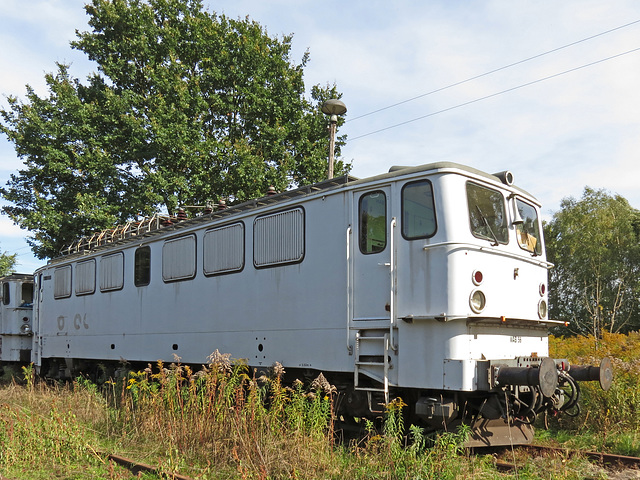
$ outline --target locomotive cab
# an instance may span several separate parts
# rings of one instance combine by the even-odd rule
[[[16,362],[27,363],[31,362],[32,340],[32,320],[34,285],[32,275],[18,274],[13,274],[0,278],[0,362]]]
[[[609,387],[612,375],[609,361],[599,367],[569,367],[568,361],[548,358],[548,326],[562,323],[548,318],[547,270],[553,266],[545,260],[539,205],[531,195],[513,185],[513,175],[508,172],[493,175],[452,164],[439,164],[432,173],[419,177],[417,168],[404,169],[406,179],[399,178],[387,188],[395,202],[387,201],[387,209],[379,208],[379,225],[389,225],[371,250],[385,261],[370,261],[371,265],[388,265],[390,277],[386,293],[366,302],[367,308],[382,307],[382,298],[387,302],[389,323],[387,332],[356,317],[356,386],[366,383],[366,378],[378,380],[378,384],[361,387],[371,397],[377,390],[401,396],[410,404],[414,415],[435,429],[450,428],[460,422],[471,423],[474,428],[470,445],[500,444],[515,438],[518,443],[528,443],[532,437],[531,425],[538,413],[575,410],[579,390],[575,381],[599,380],[604,389]],[[386,347],[377,354],[384,361],[372,362],[374,339],[385,336]],[[372,193],[363,193],[360,203],[369,196],[385,190],[380,187]],[[395,393],[394,384],[412,389]],[[359,234],[373,236],[360,225]]]

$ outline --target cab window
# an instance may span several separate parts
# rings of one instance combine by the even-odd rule
[[[374,191],[361,196],[359,204],[359,228],[360,236],[359,241],[360,249],[363,254],[373,254],[381,252],[386,248],[387,237],[386,202],[386,197],[384,191]]]
[[[505,204],[503,195],[498,191],[470,182],[467,185],[467,199],[471,232],[476,237],[490,241],[493,245],[504,244],[508,244],[508,230],[505,209]]]
[[[436,231],[436,222],[432,186],[431,182],[427,180],[423,180],[406,184],[402,190],[402,234],[404,238],[410,240],[424,238],[428,238],[434,235]]]
[[[516,231],[519,247],[536,255],[542,255],[541,237],[537,212],[534,207],[516,198],[516,205],[523,222],[516,225]]]

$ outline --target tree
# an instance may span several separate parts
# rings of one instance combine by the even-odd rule
[[[612,332],[623,332],[640,326],[640,212],[630,206],[626,199],[618,195],[611,195],[603,190],[596,190],[586,187],[580,201],[570,197],[562,200],[560,209],[544,227],[549,261],[556,265],[550,272],[550,312],[553,317],[570,321],[570,330],[575,333],[599,335],[604,330]]]
[[[0,252],[0,277],[10,274],[14,272],[16,263],[17,263],[16,254],[11,255],[6,252]]]
[[[92,31],[79,33],[72,45],[98,64],[98,70],[84,84],[70,75],[68,66],[58,64],[57,72],[46,76],[50,96],[41,99],[28,85],[26,103],[9,97],[9,108],[2,111],[1,131],[15,144],[16,152],[25,162],[25,168],[12,177],[0,194],[14,205],[4,209],[17,224],[35,233],[29,241],[38,258],[50,257],[79,236],[132,219],[138,214],[148,215],[160,211],[174,212],[180,205],[201,205],[224,198],[234,203],[263,195],[271,184],[278,190],[319,181],[325,177],[328,148],[326,121],[318,106],[329,97],[340,98],[335,86],[313,86],[310,99],[305,97],[303,70],[309,57],[307,52],[299,65],[290,61],[291,35],[275,40],[255,21],[231,19],[204,11],[201,0],[94,0],[86,7]],[[336,172],[347,173],[351,166],[338,162]],[[345,137],[339,137],[335,154],[339,155]]]

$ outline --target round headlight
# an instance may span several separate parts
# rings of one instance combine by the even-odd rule
[[[548,310],[546,301],[543,299],[541,299],[538,304],[538,314],[540,319],[545,319],[547,315],[547,310]]]
[[[475,313],[479,313],[485,308],[486,304],[486,298],[483,292],[479,290],[475,290],[471,293],[469,302],[471,308]]]
[[[20,328],[20,332],[23,334],[27,334],[31,333],[31,327],[27,324],[22,324]]]

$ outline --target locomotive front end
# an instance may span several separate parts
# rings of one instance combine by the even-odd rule
[[[553,266],[546,261],[538,203],[531,195],[513,185],[513,175],[506,171],[492,176],[472,171],[463,171],[461,175],[443,175],[433,180],[439,231],[422,245],[424,262],[426,299],[424,309],[420,314],[418,302],[408,295],[397,302],[401,315],[407,335],[402,337],[402,346],[424,351],[424,360],[416,359],[413,373],[428,386],[414,403],[416,416],[435,429],[449,428],[463,422],[473,426],[469,445],[500,445],[511,442],[528,443],[533,437],[532,425],[538,415],[547,413],[577,415],[579,411],[580,381],[598,381],[605,390],[609,388],[613,377],[610,359],[604,359],[600,366],[574,366],[564,359],[554,359],[549,356],[548,327],[564,323],[549,319],[547,271]],[[411,269],[419,269],[417,252],[411,255]],[[420,291],[414,284],[422,279],[413,273],[412,292]]]

